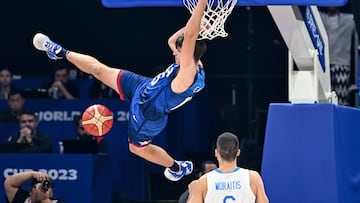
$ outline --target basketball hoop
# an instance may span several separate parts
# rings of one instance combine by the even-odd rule
[[[225,31],[224,26],[226,20],[231,13],[237,2],[237,0],[208,0],[207,7],[203,15],[201,27],[198,40],[207,39],[211,40],[216,37],[220,36],[221,37],[225,37],[229,34]],[[197,0],[183,0],[185,7],[192,13],[197,3]]]

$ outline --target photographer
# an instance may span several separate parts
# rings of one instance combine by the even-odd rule
[[[39,172],[33,171],[18,173],[14,175],[9,177],[5,179],[4,186],[6,195],[8,203],[64,203],[63,201],[52,198],[53,194],[53,189],[52,182],[50,178],[47,174]],[[26,181],[31,181],[30,191],[23,189],[22,186]]]

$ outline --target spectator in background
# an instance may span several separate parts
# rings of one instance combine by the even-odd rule
[[[24,110],[20,113],[19,122],[19,133],[16,134],[9,137],[8,141],[12,143],[28,143],[29,147],[19,152],[24,153],[51,153],[52,151],[52,145],[50,136],[38,130],[37,127],[38,123],[36,114],[33,112],[28,110]]]
[[[82,140],[96,140],[98,144],[98,153],[101,154],[107,154],[107,147],[104,137],[98,137],[92,136],[86,132],[82,124],[81,116],[80,115],[76,115],[73,119],[76,127],[77,137],[77,139]]]
[[[338,97],[338,103],[341,105],[349,105],[349,90],[350,86],[351,64],[351,49],[352,41],[353,37],[356,32],[356,27],[353,14],[347,14],[340,12],[340,7],[326,7],[325,12],[321,12],[320,14],[328,36],[329,46],[330,63],[331,83],[331,87],[336,93]]]
[[[5,111],[0,114],[0,122],[3,123],[14,123],[19,122],[19,118],[24,109],[25,100],[21,92],[17,90],[13,89],[9,92],[7,101],[9,109]]]
[[[203,175],[217,168],[218,168],[215,162],[211,161],[207,160],[209,161],[203,161],[201,164],[199,169],[198,170],[198,177],[196,178],[200,178]],[[184,193],[183,192],[179,198],[178,203],[186,203],[188,199],[189,193],[189,192],[187,189]]]
[[[111,88],[105,85],[105,84],[98,80],[94,80],[94,81],[89,90],[89,98],[102,99],[119,98],[119,97],[118,93]]]
[[[63,203],[64,201],[53,199],[53,188],[52,181],[48,175],[44,173],[33,171],[29,171],[25,172],[22,172],[6,178],[4,183],[4,187],[6,195],[7,202],[10,203]],[[29,181],[31,181],[30,187],[30,191],[25,190],[22,185]]]
[[[92,76],[78,69],[73,69],[76,70],[76,79],[92,79]]]
[[[69,69],[68,65],[65,63],[63,63],[56,66],[54,71],[53,80],[45,83],[42,87],[48,91],[48,95],[50,98],[57,99],[70,99],[79,98],[80,93],[78,88],[74,83],[70,82]]]
[[[1,87],[0,92],[0,99],[4,99],[7,100],[10,92],[12,91],[10,90],[18,90],[18,88],[14,87],[12,84],[12,74],[9,68],[5,67],[4,67],[0,69],[0,83]]]

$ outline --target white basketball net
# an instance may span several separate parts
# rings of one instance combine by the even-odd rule
[[[237,0],[208,0],[207,7],[203,15],[201,27],[199,35],[198,40],[204,39],[208,39],[210,40],[218,36],[225,37],[229,34],[225,31],[224,26],[226,20],[231,13],[237,2]],[[192,13],[197,3],[197,0],[182,0],[187,9]]]

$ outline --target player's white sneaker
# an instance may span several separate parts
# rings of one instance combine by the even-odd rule
[[[61,52],[62,48],[61,45],[55,43],[49,39],[49,37],[41,33],[37,33],[34,37],[33,40],[33,44],[37,50],[45,51],[48,57],[54,60],[61,59],[63,58],[56,55]]]
[[[173,181],[177,181],[179,180],[186,175],[188,175],[192,173],[193,169],[193,163],[190,161],[180,161],[176,163],[178,163],[180,167],[180,170],[177,172],[173,172],[175,171],[170,170],[170,168],[166,168],[164,172],[165,177],[170,180]]]

